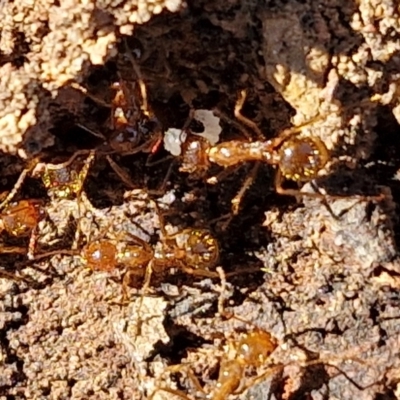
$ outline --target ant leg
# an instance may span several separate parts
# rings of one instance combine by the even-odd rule
[[[209,184],[215,185],[216,184],[222,180],[227,176],[233,173],[242,166],[238,164],[239,165],[235,165],[224,168],[222,171],[215,176],[208,178],[206,182]]]
[[[73,163],[76,158],[82,155],[90,155],[86,158],[88,159],[91,157],[91,153],[94,153],[94,150],[77,150],[68,160],[62,163],[54,164],[50,163],[46,163],[46,167],[51,170],[56,170],[63,169],[68,167]],[[38,173],[34,169],[33,174],[34,174]],[[86,165],[87,161],[85,161]]]
[[[136,269],[128,269],[124,275],[122,283],[123,299],[124,302],[129,302],[128,288],[132,283],[133,278],[143,278],[143,271]],[[145,271],[144,281],[142,285],[142,292],[140,296],[140,299],[138,307],[138,315],[142,306],[144,297],[148,288],[150,285],[152,273],[152,267],[148,265]]]
[[[224,306],[225,301],[226,285],[227,284],[225,272],[222,267],[217,267],[216,270],[220,277],[221,285],[220,294],[218,300],[218,313],[220,316],[224,316],[227,314],[225,310],[225,304]]]
[[[80,251],[78,250],[69,250],[63,249],[65,250],[55,250],[47,252],[40,254],[34,255],[32,259],[34,261],[38,261],[44,258],[50,257],[53,256],[58,255],[75,256],[80,255]]]
[[[337,200],[347,198],[355,198],[361,201],[382,201],[386,196],[383,192],[378,195],[371,196],[359,195],[327,195],[320,193],[318,188],[311,180],[311,185],[316,192],[303,192],[297,189],[286,189],[282,187],[284,179],[280,170],[278,169],[275,176],[275,189],[277,193],[283,195],[287,195],[295,197],[302,197],[306,196],[312,198],[318,198],[323,200],[326,206],[333,217],[337,219],[332,210],[326,202],[326,198],[334,199]]]
[[[298,189],[283,188],[282,185],[284,181],[284,177],[283,177],[281,172],[278,168],[275,175],[275,190],[278,194],[291,196],[295,197],[300,196],[307,196],[313,198],[317,198],[322,199],[326,197],[326,196],[321,193],[317,192],[316,193],[310,192],[302,192]]]
[[[251,186],[254,181],[256,175],[258,171],[260,164],[260,162],[256,162],[251,171],[248,175],[240,190],[236,196],[232,199],[232,210],[234,215],[238,214],[240,204],[243,197],[246,192]]]
[[[148,117],[149,117],[151,113],[150,113],[149,109],[147,93],[147,89],[143,79],[142,76],[140,69],[136,61],[131,53],[126,40],[124,40],[124,42],[126,50],[126,54],[127,54],[130,61],[133,69],[138,79],[138,82],[141,95],[142,99],[142,103],[141,108],[144,114]]]
[[[154,196],[161,196],[165,194],[167,185],[172,174],[173,168],[174,165],[176,160],[173,160],[169,165],[167,173],[166,173],[162,183],[161,184],[157,189],[153,190],[149,190],[148,193]],[[166,159],[162,160],[165,161]]]
[[[102,133],[98,132],[95,131],[82,124],[78,123],[75,124],[75,125],[80,128],[86,131],[96,137],[100,139],[105,141],[107,140],[105,136]]]
[[[241,111],[244,105],[247,95],[247,94],[246,90],[241,90],[237,101],[235,105],[234,112],[235,117],[241,122],[245,125],[252,129],[256,134],[258,139],[261,140],[265,140],[265,138],[261,131],[258,127],[257,124],[241,114]]]
[[[78,83],[76,82],[72,82],[71,85],[71,87],[79,91],[87,97],[89,98],[99,105],[100,105],[106,108],[112,108],[112,106],[104,101],[98,97],[93,95],[85,88]]]
[[[33,229],[30,236],[28,245],[28,249],[27,256],[29,260],[33,260],[34,259],[34,255],[36,248],[38,236],[38,233],[37,224]]]
[[[20,247],[8,246],[0,247],[0,254],[10,254],[8,253],[26,254],[26,248]]]
[[[77,191],[77,195],[79,196],[81,194],[84,183],[88,174],[90,168],[94,160],[96,154],[95,150],[91,150],[90,149],[89,154],[84,162],[84,165],[80,172],[78,176],[79,184]],[[81,152],[79,151],[74,154]]]
[[[275,177],[275,189],[278,194],[285,195],[293,196],[298,199],[301,195],[303,197],[305,196],[313,198],[317,198],[321,199],[324,205],[331,216],[336,220],[340,219],[334,212],[329,204],[326,199],[325,195],[319,192],[318,188],[314,185],[312,181],[310,183],[313,188],[316,192],[303,192],[297,189],[285,189],[281,186],[284,180],[282,175],[279,169],[277,169]]]
[[[198,379],[188,365],[182,364],[170,366],[164,370],[171,373],[175,373],[183,371],[191,381],[196,391],[205,394],[204,390],[200,383]],[[191,399],[182,392],[182,391],[169,388],[157,387],[148,399],[151,400],[158,391],[164,391],[178,396],[187,400]]]
[[[219,278],[220,276],[221,275],[216,272],[212,271],[209,271],[205,269],[200,269],[198,268],[196,269],[182,265],[181,268],[185,273],[201,277],[214,278]]]
[[[167,245],[167,240],[171,237],[166,230],[165,227],[166,226],[163,213],[157,201],[154,201],[155,208],[159,221],[161,235],[160,239],[163,243],[163,245]]]
[[[9,203],[10,203],[15,196],[25,180],[28,174],[32,172],[35,168],[39,162],[37,158],[35,158],[28,163],[28,167],[24,168],[19,177],[13,188],[4,199],[0,204],[0,209],[2,209]]]
[[[246,192],[252,185],[258,171],[261,162],[256,162],[253,167],[251,171],[246,178],[241,188],[235,197],[231,200],[232,206],[232,213],[228,217],[221,227],[222,231],[225,231],[230,224],[233,218],[238,215],[241,202],[243,197]],[[208,183],[215,183],[210,180],[215,178],[213,178],[207,180]],[[240,166],[234,166],[237,168]],[[225,170],[221,172],[225,172]]]
[[[246,384],[242,385],[239,389],[234,392],[235,395],[239,395],[243,393],[247,390],[254,386],[258,383],[262,381],[279,371],[283,371],[283,368],[286,366],[282,364],[279,364],[268,368],[264,373],[249,380]]]
[[[272,147],[274,148],[278,147],[285,141],[291,137],[294,136],[298,135],[302,130],[302,129],[311,125],[318,121],[322,120],[327,116],[325,115],[320,115],[320,114],[299,125],[288,128],[283,130],[277,137],[272,139]]]
[[[106,158],[110,166],[113,170],[118,176],[121,180],[128,188],[133,189],[137,188],[137,185],[134,185],[132,181],[126,172],[108,155],[106,155]]]
[[[7,271],[0,269],[0,278],[5,278],[17,281],[21,281],[27,283],[32,283],[32,281],[31,281],[26,278],[19,276],[16,275]]]
[[[84,183],[88,174],[90,168],[94,160],[96,154],[95,150],[90,150],[89,154],[84,163],[83,167],[79,173],[78,177],[78,181],[79,181],[76,193],[77,198],[78,212],[78,222],[73,243],[72,245],[72,249],[76,249],[80,240],[81,230],[81,225],[82,207],[82,202],[84,202],[86,206],[93,212],[93,207],[87,197],[82,192]]]
[[[239,130],[248,141],[252,141],[253,139],[252,135],[251,135],[243,125],[244,124],[240,123],[234,119],[231,118],[226,114],[222,111],[217,109],[213,109],[213,111],[214,115],[222,119],[228,123],[229,125],[234,127]],[[265,140],[264,136],[262,140]]]

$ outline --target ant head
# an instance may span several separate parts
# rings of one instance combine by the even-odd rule
[[[237,349],[238,355],[247,365],[252,365],[257,366],[261,365],[266,362],[278,345],[277,340],[268,332],[261,330],[256,330],[245,335],[238,343]]]
[[[283,143],[279,150],[279,167],[283,176],[287,179],[295,181],[307,181],[313,179],[325,165],[329,159],[329,153],[324,143],[319,138],[304,137],[306,138],[293,138],[288,140]]]
[[[182,145],[182,164],[180,168],[180,172],[195,173],[200,173],[208,169],[209,163],[207,152],[210,147],[210,143],[204,138],[200,136],[196,136],[192,135],[186,139],[186,140]]]
[[[108,240],[104,239],[96,241],[90,243],[84,247],[81,255],[87,267],[93,270],[100,271],[111,271],[116,268],[117,264],[117,249],[115,245]]]

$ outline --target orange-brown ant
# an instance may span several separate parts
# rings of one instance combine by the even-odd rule
[[[282,188],[283,180],[289,180],[300,182],[312,180],[325,165],[329,159],[329,153],[324,143],[318,138],[314,137],[294,138],[302,129],[315,121],[315,119],[302,125],[284,130],[279,136],[270,140],[262,140],[263,134],[255,123],[240,114],[246,98],[246,91],[242,90],[235,106],[234,114],[238,120],[256,132],[258,140],[235,140],[227,141],[211,146],[205,138],[196,135],[188,135],[186,140],[182,144],[182,162],[181,171],[192,173],[201,173],[209,168],[211,162],[224,167],[234,167],[246,161],[256,161],[256,164],[239,193],[232,201],[233,213],[237,215],[242,197],[253,181],[260,162],[271,164],[278,167],[275,180],[276,191],[281,194],[292,195],[309,195],[297,190]],[[208,183],[217,183],[217,178],[210,178]],[[311,193],[310,195],[314,196],[319,194]]]
[[[190,134],[182,144],[182,162],[181,171],[193,174],[201,173],[209,168],[210,162],[226,168],[235,167],[247,161],[256,161],[255,165],[239,192],[232,201],[232,208],[234,216],[238,213],[242,197],[251,185],[261,162],[273,165],[277,167],[275,178],[275,189],[278,194],[297,196],[324,197],[320,192],[303,192],[298,189],[283,188],[283,182],[288,180],[300,183],[312,181],[325,166],[330,159],[329,151],[323,141],[317,137],[297,137],[302,129],[323,118],[318,116],[301,125],[283,130],[277,137],[269,140],[264,140],[262,132],[255,123],[241,114],[246,97],[246,91],[242,90],[236,103],[234,111],[235,117],[242,123],[253,130],[257,136],[257,140],[251,140],[249,135],[245,130],[244,132],[249,141],[237,140],[226,141],[212,146],[203,138]],[[366,199],[379,200],[383,196],[359,196]],[[218,183],[218,178],[209,178],[208,183]]]
[[[81,215],[81,201],[83,185],[95,155],[95,151],[79,150],[72,155],[67,161],[59,164],[41,163],[37,158],[28,162],[28,166],[23,170],[13,188],[7,195],[0,205],[0,209],[5,209],[4,214],[10,216],[8,220],[12,222],[11,218],[13,218],[15,223],[21,224],[19,230],[22,231],[25,223],[27,232],[35,220],[40,221],[42,211],[38,204],[40,202],[33,200],[24,200],[18,203],[11,203],[21,187],[24,181],[29,174],[35,177],[40,177],[51,198],[68,199],[76,197],[78,205],[79,215]],[[36,225],[32,232],[28,255],[32,259],[35,244],[36,232]],[[85,160],[77,160],[81,155],[85,155]],[[77,234],[81,231],[78,226]],[[74,239],[76,243],[79,238]],[[6,226],[5,230],[10,231]],[[14,235],[12,232],[8,232]]]
[[[27,200],[21,200],[18,202],[8,204],[0,214],[0,232],[6,231],[10,236],[21,237],[29,236],[30,240],[29,241],[28,249],[17,247],[8,247],[2,246],[0,249],[0,253],[26,253],[29,259],[33,259],[37,237],[36,232],[38,224],[43,218],[45,214],[40,200],[29,199]]]
[[[86,266],[94,270],[107,271],[112,271],[120,265],[126,267],[126,272],[123,284],[125,290],[134,277],[144,278],[143,289],[146,290],[150,284],[152,274],[164,274],[172,267],[176,267],[186,273],[200,276],[213,277],[220,277],[217,273],[211,270],[218,260],[219,251],[217,242],[207,230],[188,228],[161,239],[161,244],[154,249],[151,245],[135,235],[125,233],[119,236],[117,240],[106,238],[89,242],[81,250],[80,254]]]
[[[221,281],[221,292],[218,303],[218,314],[226,320],[233,319],[252,327],[251,329],[239,334],[234,338],[230,338],[226,340],[223,352],[219,362],[219,371],[217,380],[214,386],[206,391],[191,369],[189,364],[180,364],[167,367],[166,372],[173,373],[183,373],[187,375],[197,393],[201,393],[202,397],[212,400],[225,400],[231,395],[240,395],[253,386],[270,376],[282,370],[287,364],[276,363],[272,358],[272,354],[279,346],[278,340],[270,333],[258,327],[251,322],[226,311],[224,306],[226,286],[226,275],[221,268],[217,268]],[[360,390],[374,385],[375,382],[363,388],[332,362],[336,358],[339,362],[346,358],[361,364],[367,364],[362,360],[352,354],[356,353],[352,350],[349,357],[337,357],[332,355],[327,358],[328,362],[321,358],[304,361],[301,365],[308,366],[323,364],[332,367],[342,374]],[[185,400],[193,400],[182,391],[158,385],[150,395],[149,400],[153,400],[159,392],[166,392],[177,396]],[[258,373],[261,368],[264,372]]]
[[[244,333],[239,333],[238,337],[226,340],[226,344],[219,362],[219,371],[217,380],[213,386],[209,386],[207,390],[201,385],[199,380],[190,368],[190,364],[180,364],[167,367],[165,372],[174,373],[184,373],[188,378],[196,392],[201,394],[201,398],[206,398],[212,400],[225,400],[231,395],[237,396],[245,392],[253,386],[280,371],[287,366],[299,364],[295,360],[287,364],[278,363],[272,359],[274,351],[279,347],[278,340],[270,333],[255,326],[250,322],[231,314],[227,314],[226,317],[235,319],[247,325],[251,325],[252,329]],[[334,368],[338,373],[343,375],[360,390],[373,386],[378,382],[372,383],[366,386],[361,386],[336,365],[334,361],[342,361],[347,360],[356,362],[363,366],[369,364],[355,355],[355,351],[351,350],[348,356],[343,354],[339,357],[335,355],[304,361],[300,363],[304,368],[314,365],[322,365]],[[149,396],[149,400],[153,400],[159,392],[166,392],[187,400],[193,400],[181,390],[174,389],[158,385]],[[259,373],[260,369],[264,371]]]
[[[270,333],[260,329],[253,329],[255,330],[240,335],[238,339],[227,340],[226,349],[223,354],[220,361],[218,378],[214,388],[210,392],[206,394],[206,398],[214,400],[226,400],[230,394],[238,395],[248,389],[250,385],[243,383],[247,371],[261,367],[267,363],[271,355],[278,346],[278,342]],[[195,387],[196,391],[205,394],[204,390],[196,376],[190,370],[187,365],[176,365],[166,369],[172,373],[185,371]],[[170,393],[178,396],[186,400],[191,400],[188,396],[179,390],[163,387],[159,387],[150,395],[149,400],[153,399],[157,393],[161,391]]]
[[[50,196],[57,198],[70,198],[74,196],[79,197],[82,191],[82,188],[95,155],[95,151],[82,150],[78,150],[65,162],[59,164],[43,163],[36,159],[29,161],[27,166],[21,173],[13,188],[2,201],[0,204],[0,209],[4,208],[11,202],[18,192],[26,178],[29,174],[35,177],[40,177]],[[83,155],[87,156],[80,165],[75,164],[77,158]]]
[[[123,289],[124,293],[131,284],[139,278],[143,281],[142,287],[143,293],[150,287],[152,274],[161,275],[169,272],[173,267],[186,273],[202,277],[219,278],[220,274],[213,270],[219,258],[219,247],[217,241],[207,229],[187,228],[171,235],[166,232],[161,214],[156,205],[160,217],[161,233],[161,240],[154,248],[148,243],[139,237],[128,232],[124,232],[117,235],[103,235],[99,238],[90,240],[78,250],[65,250],[50,252],[38,255],[35,261],[49,256],[62,254],[71,255],[79,255],[86,266],[95,271],[103,271],[110,272],[119,267],[124,267],[126,271],[123,280]]]

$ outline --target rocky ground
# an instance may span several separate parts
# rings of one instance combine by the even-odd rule
[[[207,392],[216,397],[219,363],[227,354],[227,344],[247,331],[263,329],[277,338],[279,345],[268,362],[239,376],[243,390],[233,391],[228,399],[400,399],[399,378],[400,318],[399,309],[400,265],[397,248],[400,231],[398,217],[400,152],[399,128],[400,10],[395,0],[215,1],[107,1],[14,2],[1,0],[0,68],[0,156],[2,192],[11,190],[23,168],[36,157],[45,164],[63,162],[77,150],[94,149],[98,151],[84,185],[82,202],[50,196],[40,179],[29,174],[16,198],[42,198],[46,216],[39,224],[37,254],[50,250],[59,254],[30,261],[24,254],[1,254],[0,305],[0,399],[149,399],[156,388],[174,389],[176,398],[204,398],[183,366],[177,373],[168,366],[187,365]],[[243,131],[255,135],[232,115],[240,90],[248,91],[242,113],[257,124],[267,139],[278,136],[284,129],[315,119],[301,134],[319,137],[329,149],[330,161],[315,182],[326,197],[281,196],[274,189],[274,167],[261,164],[255,181],[243,198],[238,215],[231,218],[231,202],[254,164],[247,162],[212,185],[206,180],[222,171],[213,165],[203,178],[179,171],[179,158],[173,161],[162,147],[149,157],[146,151],[128,155],[116,152],[111,157],[127,179],[120,179],[101,150],[113,131],[110,126],[112,83],[119,81],[132,88],[140,77],[146,85],[149,104],[164,130],[183,127],[191,109],[216,110],[222,129],[220,140],[243,138]],[[91,271],[76,253],[68,255],[78,223],[82,232],[77,248],[106,235],[109,240],[125,242],[120,232],[136,235],[153,246],[160,242],[162,221],[154,203],[159,203],[166,226],[172,232],[187,228],[209,228],[221,247],[219,264],[228,276],[226,284],[219,279],[203,279],[175,269],[155,276],[144,298],[138,285],[127,288],[127,302],[122,283],[126,267],[109,272]],[[3,245],[26,246],[26,239],[3,234]],[[217,312],[223,298],[226,309],[238,318],[226,319]],[[158,391],[153,398],[173,397],[173,393]],[[171,174],[165,184],[165,174],[171,164]],[[310,192],[314,189],[307,183],[301,190]],[[76,88],[78,82],[88,95]]]

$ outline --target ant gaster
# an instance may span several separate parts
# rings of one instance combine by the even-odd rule
[[[29,240],[28,249],[17,247],[8,247],[2,246],[0,249],[0,253],[26,253],[29,259],[33,259],[37,237],[37,227],[39,223],[44,217],[45,214],[40,200],[30,199],[25,200],[21,200],[18,202],[7,204],[4,209],[0,214],[0,232],[4,231],[8,233],[9,235],[17,237],[24,237],[29,236]]]

